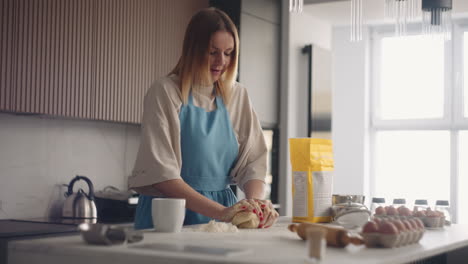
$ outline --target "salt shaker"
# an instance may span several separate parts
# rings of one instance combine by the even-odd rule
[[[308,252],[308,256],[309,260],[316,261],[320,261],[324,257],[326,249],[326,243],[327,245],[326,238],[327,230],[323,228],[317,227],[310,227],[306,229],[306,234],[307,244],[306,242]]]

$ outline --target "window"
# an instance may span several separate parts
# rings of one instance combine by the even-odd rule
[[[466,210],[468,203],[468,192],[462,189],[462,186],[468,186],[468,163],[465,161],[468,161],[468,130],[460,131],[459,138],[459,160],[465,162],[459,162],[459,173],[460,177],[459,178],[458,185],[460,188],[458,200],[460,205],[458,206],[459,210],[458,215],[459,223],[466,223],[468,219],[468,210]],[[465,208],[465,210],[462,209]]]
[[[430,203],[434,204],[436,200],[450,200],[450,135],[448,131],[403,131],[380,131],[376,133],[376,171],[378,176],[375,180],[376,192],[385,197],[392,198],[406,198],[408,204],[417,199],[427,199]]]
[[[381,27],[374,29],[372,41],[372,55],[371,122],[370,126],[371,146],[371,170],[370,189],[372,197],[385,197],[389,205],[394,198],[406,198],[408,206],[412,207],[415,199],[427,199],[430,206],[434,206],[436,200],[450,200],[455,222],[468,222],[468,192],[461,186],[468,186],[468,164],[462,161],[468,160],[468,81],[463,85],[463,81],[468,79],[468,27],[458,26],[451,41],[420,35],[417,29],[405,37],[395,37],[392,29]]]
[[[441,118],[443,115],[444,83],[444,45],[443,41],[428,41],[424,36],[409,36],[403,39],[394,37],[387,37],[382,39],[380,94],[379,98],[380,106],[380,116],[383,120],[421,118]]]

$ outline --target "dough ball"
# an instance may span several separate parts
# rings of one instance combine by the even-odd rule
[[[232,224],[237,226],[239,228],[258,228],[260,221],[259,217],[255,214],[251,212],[240,212],[236,214],[232,220]]]

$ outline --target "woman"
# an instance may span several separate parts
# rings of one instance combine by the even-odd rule
[[[238,62],[239,44],[238,33],[233,23],[225,13],[215,8],[208,8],[200,11],[193,16],[186,30],[183,46],[182,54],[176,66],[169,75],[156,82],[148,91],[145,97],[142,124],[142,137],[134,169],[129,181],[129,187],[140,193],[135,220],[135,228],[153,228],[151,213],[151,199],[156,196],[186,198],[186,210],[184,225],[206,223],[212,219],[230,222],[236,213],[247,210],[256,213],[260,220],[259,228],[270,227],[276,220],[279,214],[273,209],[270,201],[263,200],[267,150],[259,122],[253,110],[245,88],[235,82]],[[229,186],[232,182],[245,192],[247,199],[238,202]]]

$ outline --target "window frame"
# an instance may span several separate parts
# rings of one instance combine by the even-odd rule
[[[454,54],[459,54],[458,56],[454,56],[454,66],[453,77],[455,90],[454,91],[454,126],[458,127],[462,130],[468,129],[468,117],[464,117],[464,106],[467,104],[463,102],[464,92],[464,64],[463,66],[464,54],[463,50],[464,44],[464,32],[468,33],[468,18],[457,20],[457,23],[454,23],[454,39],[453,43],[454,49]]]
[[[460,130],[468,130],[468,118],[464,117],[463,88],[463,48],[464,32],[468,32],[468,19],[462,20],[453,20],[453,28],[452,39],[446,42],[444,53],[444,110],[442,118],[425,119],[385,120],[380,119],[379,97],[381,76],[380,75],[380,70],[382,38],[390,36],[394,36],[394,27],[390,25],[380,25],[371,27],[370,32],[369,52],[370,56],[369,79],[370,86],[369,93],[369,154],[369,167],[370,175],[375,175],[369,178],[369,189],[370,197],[374,197],[376,188],[376,167],[375,169],[376,137],[377,133],[381,131],[402,130],[446,130],[450,132],[450,153],[451,157],[450,168],[450,200],[452,211],[452,220],[456,223],[458,219],[457,211],[461,209],[459,205],[459,189],[458,185],[459,151],[458,147],[459,141],[458,135]],[[408,24],[407,35],[418,35],[421,31],[421,23]]]

